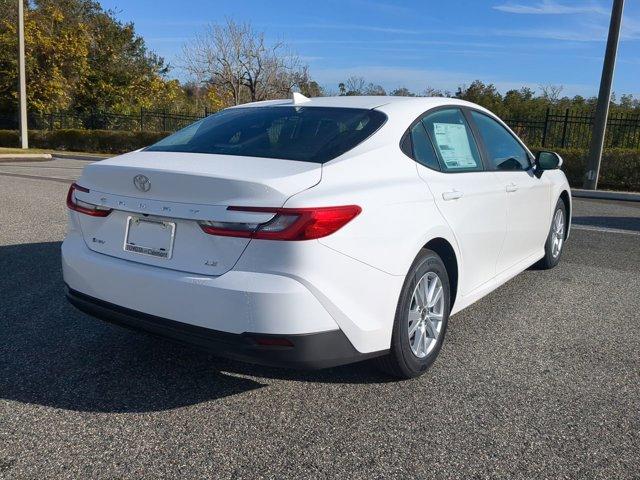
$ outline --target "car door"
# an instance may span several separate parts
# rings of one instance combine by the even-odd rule
[[[496,273],[495,266],[506,232],[506,193],[493,172],[487,171],[482,161],[479,148],[461,108],[449,107],[430,112],[412,126],[410,134],[414,159],[418,162],[418,173],[428,186],[440,211],[456,237],[461,254],[459,288],[461,294],[465,295],[492,281]]]
[[[507,231],[503,248],[499,256],[496,271],[499,274],[537,254],[542,252],[550,223],[550,182],[543,176],[539,178],[533,172],[530,154],[516,137],[502,124],[487,114],[474,110],[470,110],[470,118],[478,133],[485,158],[507,195]]]

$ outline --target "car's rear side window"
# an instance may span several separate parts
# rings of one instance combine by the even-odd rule
[[[477,145],[472,132],[461,110],[457,108],[447,108],[430,113],[423,118],[422,122],[430,137],[437,152],[444,172],[481,171],[483,167]]]
[[[432,144],[422,123],[423,122],[418,122],[411,128],[411,140],[413,148],[413,158],[420,163],[435,170],[440,170],[437,157]]]
[[[386,115],[380,111],[364,109],[325,107],[304,107],[275,106],[271,107],[252,107],[228,109],[197,122],[147,148],[148,151],[204,153],[284,159],[323,163],[335,158],[358,145],[378,129],[386,120]]]

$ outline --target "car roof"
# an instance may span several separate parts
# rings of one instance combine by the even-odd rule
[[[229,108],[238,108],[280,106],[323,107],[348,108],[378,109],[391,116],[400,115],[412,115],[416,116],[428,110],[441,106],[453,105],[466,106],[485,111],[481,106],[462,100],[446,97],[414,97],[392,96],[333,96],[329,97],[313,97],[296,103],[291,99],[279,99],[248,103]]]
[[[247,103],[229,108],[239,108],[269,106],[279,106],[296,105],[308,107],[334,107],[371,109],[390,104],[403,104],[424,105],[430,107],[436,106],[440,104],[445,105],[458,100],[445,97],[416,97],[394,96],[329,96],[325,97],[312,97],[298,103],[294,103],[293,99],[284,99],[270,100]]]

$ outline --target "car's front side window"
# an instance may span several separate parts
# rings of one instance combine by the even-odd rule
[[[429,136],[432,140],[439,157],[443,171],[450,172],[478,171],[483,170],[479,152],[471,130],[460,108],[451,108],[436,111],[425,116],[422,122]]]
[[[505,128],[492,118],[482,113],[475,111],[471,111],[472,117],[484,142],[485,148],[488,155],[488,160],[492,169],[503,171],[506,170],[525,170],[529,168],[530,164],[529,156],[526,151],[518,141]]]

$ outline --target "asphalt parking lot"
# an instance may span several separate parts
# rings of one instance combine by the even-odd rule
[[[66,223],[64,199],[70,179],[76,178],[85,161],[57,160],[39,164],[0,165],[0,478],[121,478],[126,477],[191,478],[639,478],[640,469],[640,203],[575,200],[574,229],[559,267],[551,271],[529,270],[452,319],[442,353],[428,374],[411,382],[393,382],[366,363],[315,372],[301,372],[260,367],[223,360],[197,350],[99,322],[75,310],[65,301],[58,254]]]

